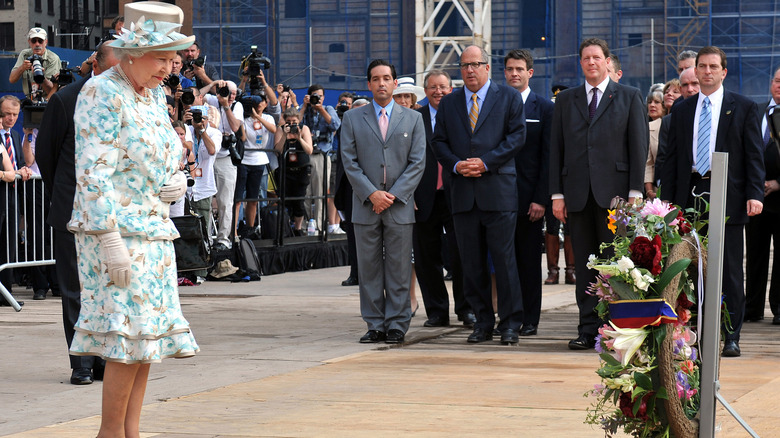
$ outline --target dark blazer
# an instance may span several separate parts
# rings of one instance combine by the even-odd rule
[[[438,167],[439,165],[434,153],[431,141],[433,134],[431,119],[430,108],[428,104],[416,110],[422,114],[426,137],[426,149],[425,168],[420,182],[415,192],[415,200],[417,204],[417,209],[415,212],[417,222],[425,222],[430,217],[433,206],[437,188],[438,176]],[[442,175],[443,181],[447,173],[443,170]]]
[[[74,83],[67,86],[52,96],[43,115],[41,125],[45,129],[40,129],[36,142],[36,160],[46,189],[51,195],[51,207],[46,221],[54,228],[61,231],[68,231],[66,226],[71,217],[73,203],[76,185],[75,172],[74,116],[76,103],[80,90],[91,76],[87,76]]]
[[[592,189],[596,204],[607,209],[615,196],[627,197],[631,189],[642,193],[649,138],[647,111],[642,95],[638,89],[616,83],[610,80],[599,104],[593,120],[589,120],[588,99],[584,85],[562,91],[557,95],[554,112],[550,152],[549,187],[550,194],[563,193],[568,213],[582,211]]]
[[[514,158],[524,145],[526,134],[524,107],[520,93],[513,88],[491,81],[473,133],[470,127],[464,90],[460,87],[442,98],[436,115],[436,128],[433,135],[432,144],[437,160],[443,165],[443,171],[449,174],[451,185],[450,196],[453,214],[469,211],[475,206],[481,211],[517,211],[518,206],[517,197],[516,171]],[[457,162],[469,158],[481,158],[488,171],[479,177],[468,178],[453,172]]]
[[[25,167],[25,161],[23,153],[22,140],[21,136],[18,132],[11,129],[9,131],[11,135],[11,141],[13,145],[14,154],[14,158],[16,162],[17,169]],[[5,139],[3,135],[0,135],[0,143],[5,149]],[[2,163],[0,159],[0,167],[2,167]],[[7,171],[12,169],[2,169]]]
[[[761,117],[755,102],[738,94],[724,90],[716,141],[715,151],[729,153],[726,210],[729,224],[743,224],[748,222],[746,207],[747,200],[751,199],[763,201],[764,170],[763,157],[764,151],[760,127]],[[695,94],[674,107],[670,123],[666,160],[661,171],[661,193],[663,198],[683,207],[687,205],[689,200],[693,158],[693,130],[695,114],[699,95]]]
[[[550,199],[548,190],[549,176],[549,149],[554,105],[551,101],[531,92],[526,100],[524,107],[527,131],[525,145],[515,157],[517,173],[518,201],[518,213],[524,215],[532,202],[543,205],[549,205]]]

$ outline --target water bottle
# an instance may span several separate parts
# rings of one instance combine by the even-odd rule
[[[316,227],[316,223],[314,219],[310,219],[308,223],[307,234],[309,236],[315,236],[317,231]]]

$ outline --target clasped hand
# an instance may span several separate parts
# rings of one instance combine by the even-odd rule
[[[456,164],[456,171],[463,176],[468,177],[480,177],[486,170],[484,163],[480,158],[468,158],[468,159],[460,161]]]
[[[378,214],[381,213],[392,205],[396,197],[392,194],[385,191],[377,190],[370,195],[369,199],[372,203],[373,207],[373,211]]]

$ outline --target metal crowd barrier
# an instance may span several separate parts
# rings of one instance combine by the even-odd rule
[[[0,209],[0,246],[0,274],[9,269],[26,267],[50,265],[55,263],[53,241],[54,237],[52,229],[46,223],[45,212],[48,208],[45,202],[43,182],[39,176],[35,176],[27,181],[22,181],[18,174],[13,183],[0,183]],[[11,305],[16,311],[20,311],[21,307],[5,286],[0,282],[0,293]],[[40,185],[40,190],[35,190],[36,185]]]

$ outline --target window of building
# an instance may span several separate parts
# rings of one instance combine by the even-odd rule
[[[105,7],[104,15],[108,17],[113,17],[119,15],[119,5],[118,0],[108,0],[104,3]]]
[[[306,14],[306,0],[285,0],[285,18],[305,18]]]
[[[0,0],[0,9],[13,9],[14,7],[14,1],[12,0]]]
[[[15,49],[14,22],[5,22],[0,24],[0,50],[4,50],[13,52]]]
[[[628,36],[628,46],[637,46],[642,44],[642,34],[640,33],[629,33]]]
[[[47,3],[47,11],[48,15],[54,15],[54,0],[48,0]]]
[[[35,0],[34,7],[35,12],[42,12],[42,9],[41,0]]]

